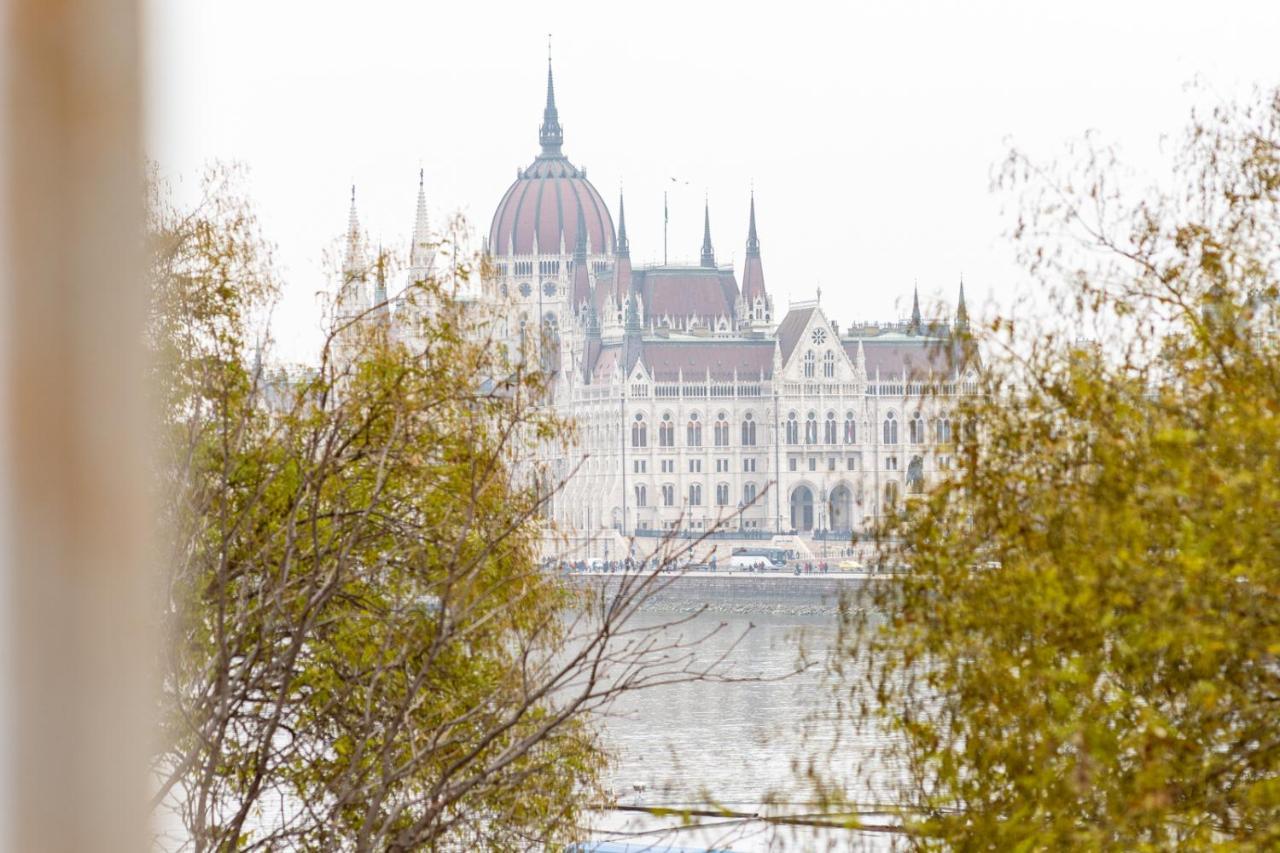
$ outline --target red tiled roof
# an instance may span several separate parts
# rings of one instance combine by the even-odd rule
[[[591,372],[593,383],[603,383],[610,379],[621,354],[621,347],[615,344],[600,347]]]
[[[776,334],[784,363],[790,356],[816,308],[811,306],[802,308],[791,309],[779,325]]]
[[[541,253],[559,253],[562,239],[565,250],[571,252],[576,245],[578,213],[580,208],[587,227],[591,255],[611,254],[615,247],[614,225],[606,205],[592,184],[576,170],[562,175],[530,171],[516,180],[504,195],[495,212],[489,233],[489,250],[495,256],[506,256],[511,253],[513,239],[515,254],[533,253],[535,234]]]
[[[630,257],[624,256],[616,258],[615,265],[613,289],[616,302],[620,305],[624,302],[632,285],[632,270]]]
[[[765,339],[754,341],[710,339],[703,341],[644,341],[641,359],[654,379],[660,381],[675,381],[682,372],[686,381],[695,381],[705,377],[709,370],[712,379],[722,380],[733,379],[735,368],[741,381],[757,380],[762,372],[766,379],[772,375],[773,355],[773,341]]]
[[[766,291],[761,260],[758,254],[750,255],[746,258],[743,270],[742,294],[749,302],[760,296],[766,295]]]
[[[642,296],[646,323],[667,316],[678,318],[696,316],[710,322],[720,317],[734,317],[737,283],[732,271],[707,268],[656,268],[633,272]]]
[[[935,375],[951,375],[958,368],[961,351],[953,341],[924,338],[916,340],[889,340],[879,341],[873,338],[862,339],[868,378],[874,380],[878,372],[882,379],[895,378],[904,376],[919,378],[931,373]],[[856,363],[858,340],[845,340],[843,346],[850,360]]]

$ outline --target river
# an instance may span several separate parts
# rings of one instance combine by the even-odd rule
[[[635,625],[662,626],[695,613],[686,623],[661,629],[667,638],[689,640],[704,637],[691,651],[699,664],[725,659],[719,678],[666,685],[625,696],[604,723],[605,739],[618,758],[609,780],[620,804],[693,809],[720,808],[740,814],[801,814],[812,811],[813,794],[805,775],[812,759],[824,777],[850,783],[883,735],[855,735],[839,721],[826,663],[837,636],[835,583],[815,578],[688,581],[674,584],[635,617]],[[681,820],[621,811],[601,815],[594,838],[612,838],[638,845],[634,849],[662,850],[672,845],[711,847],[736,851],[810,849],[890,850],[892,834],[788,828],[740,818],[702,819],[689,828]],[[886,821],[882,814],[864,818],[869,823]]]

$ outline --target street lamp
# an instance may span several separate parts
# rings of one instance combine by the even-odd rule
[[[820,489],[820,498],[821,504],[819,510],[819,533],[822,539],[822,555],[824,562],[827,556],[827,544],[826,527],[828,511],[828,498],[825,486]]]

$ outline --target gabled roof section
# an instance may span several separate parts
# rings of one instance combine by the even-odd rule
[[[594,361],[590,369],[591,383],[596,384],[606,384],[612,376],[617,366],[622,353],[622,347],[617,344],[604,344],[596,351]]]
[[[777,328],[777,338],[784,363],[789,359],[797,344],[818,308],[816,304],[808,304],[792,308]]]

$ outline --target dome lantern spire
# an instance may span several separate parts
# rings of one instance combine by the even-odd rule
[[[550,34],[548,40],[548,67],[546,100],[543,121],[539,129],[539,139],[542,150],[542,155],[546,157],[557,157],[562,156],[563,130],[559,122],[555,99],[551,57]]]
[[[955,332],[963,334],[968,334],[970,330],[969,318],[967,308],[965,303],[963,278],[961,278],[959,290],[959,296],[954,321]]]

